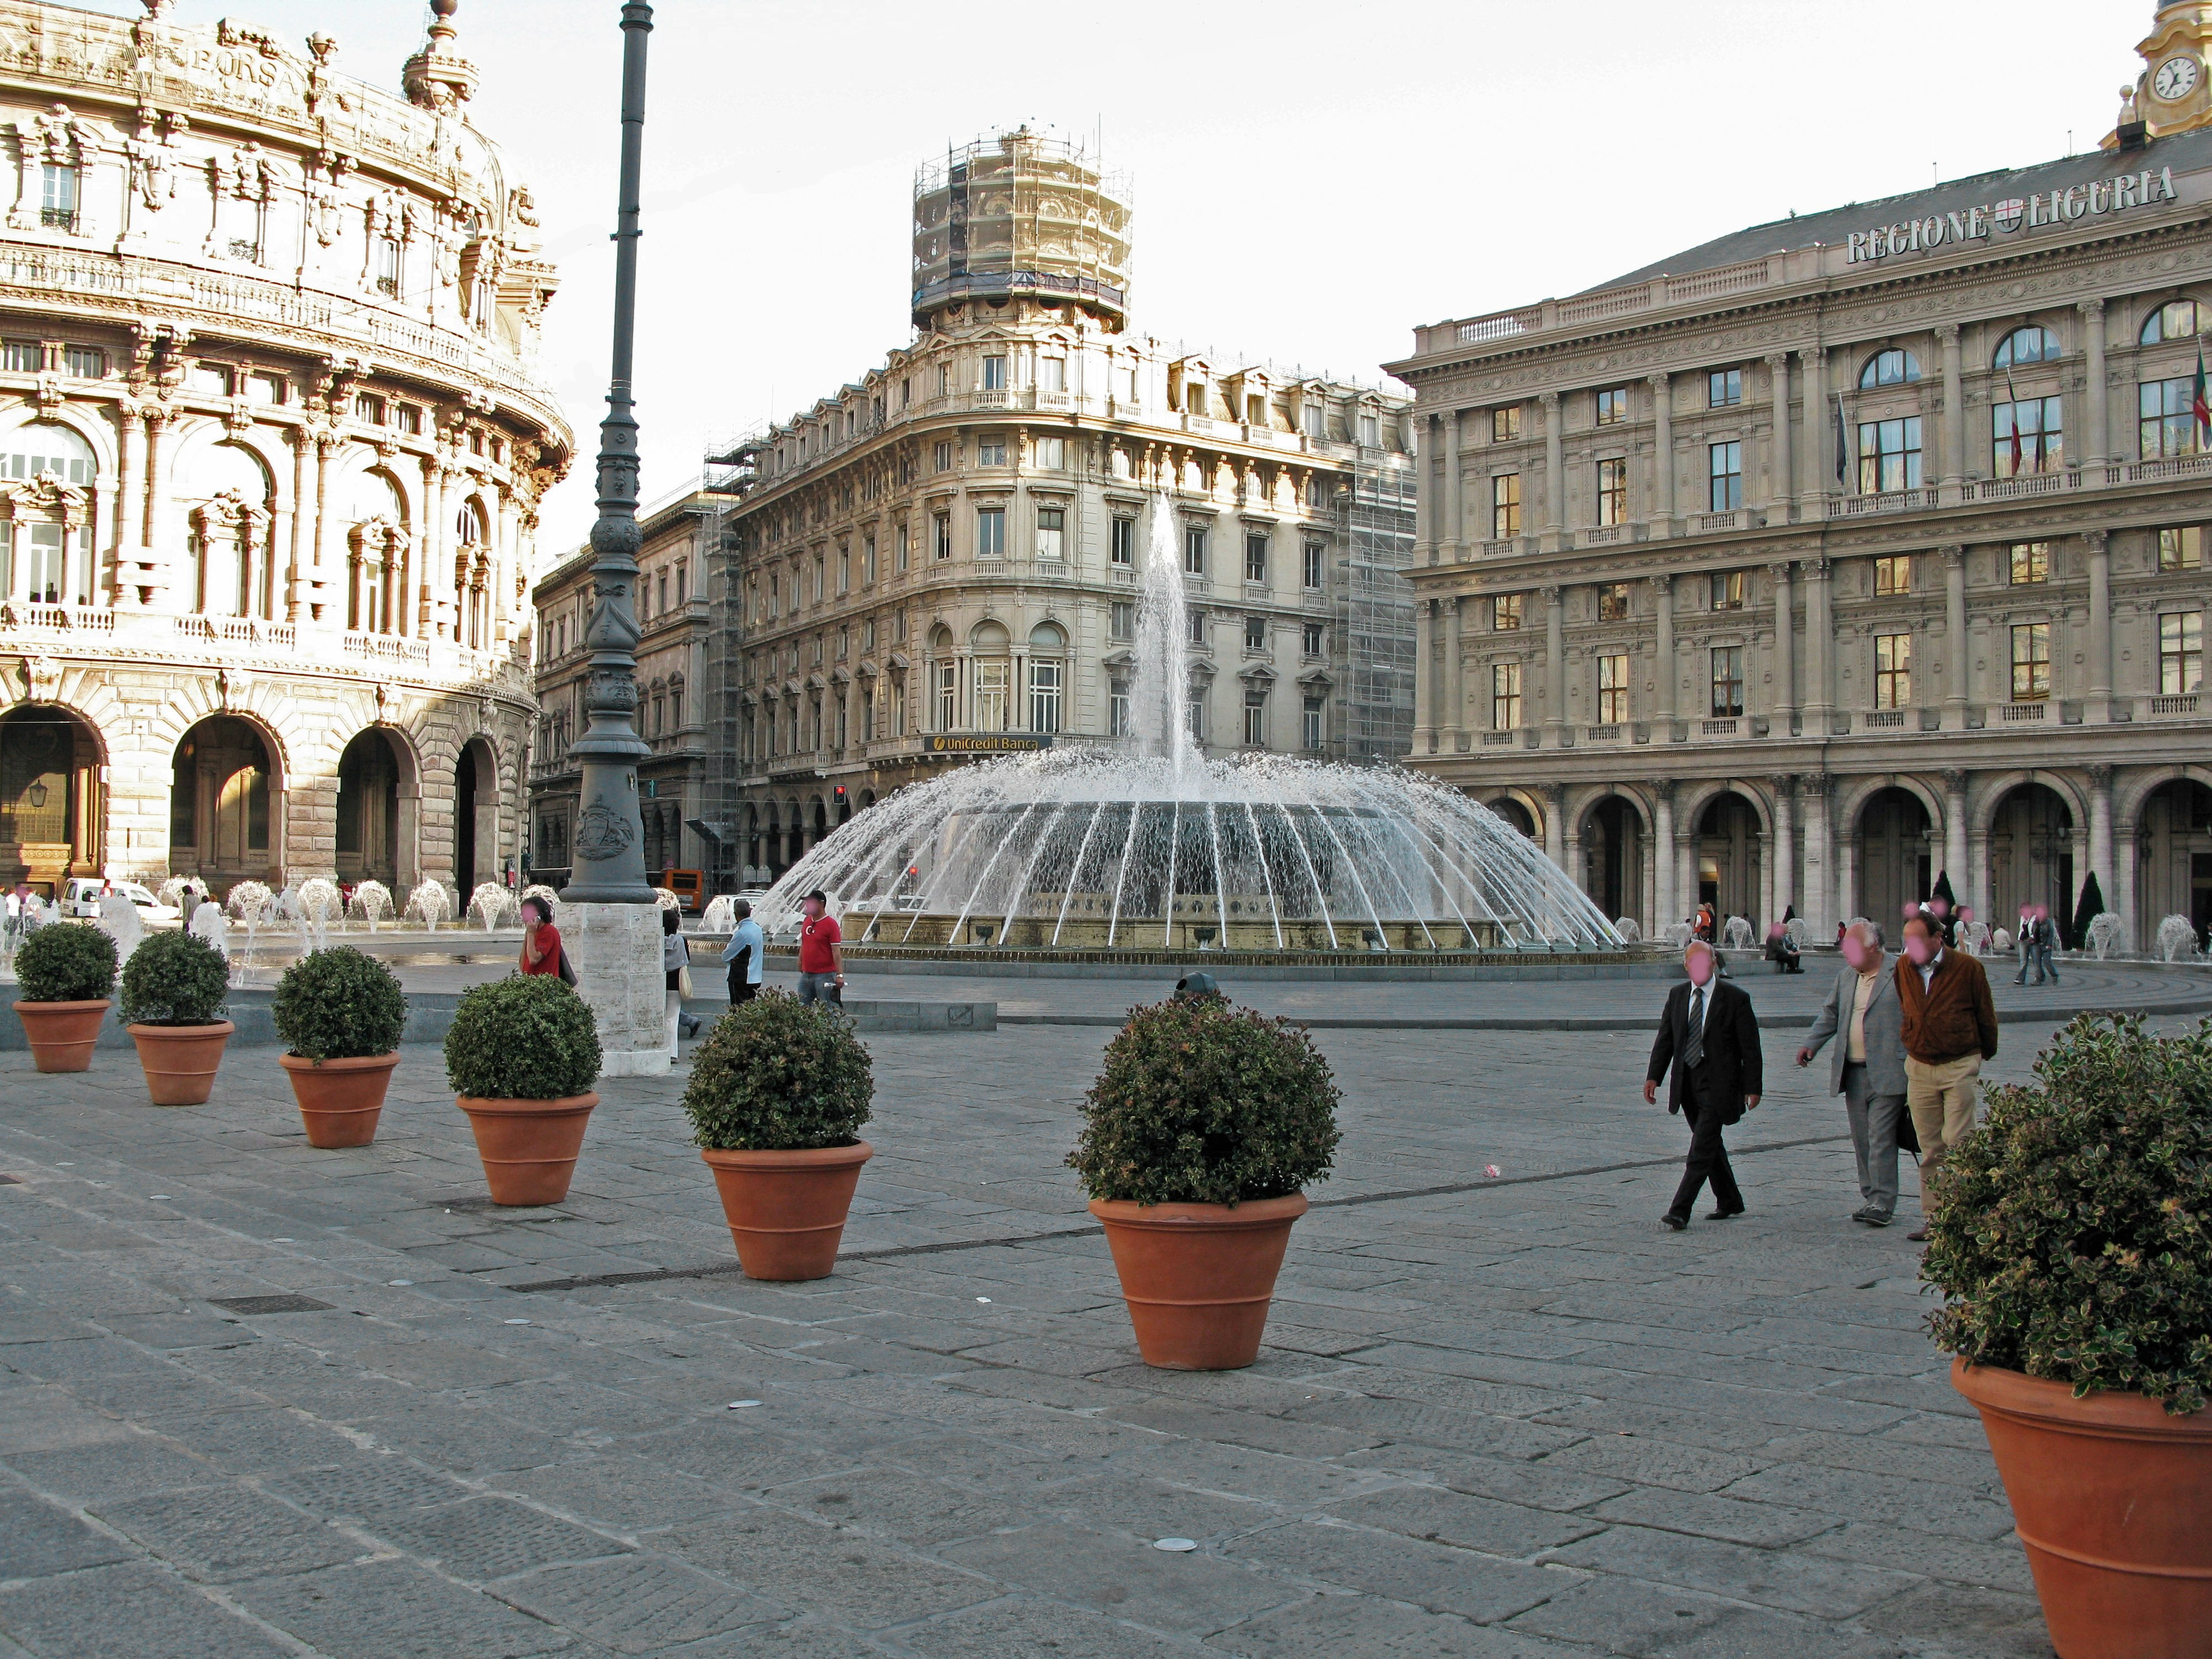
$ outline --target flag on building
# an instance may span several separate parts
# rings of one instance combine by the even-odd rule
[[[2010,416],[2010,433],[2009,444],[2012,476],[2017,476],[2022,469],[2023,447],[2019,418],[2020,401],[2011,373],[2008,367],[2007,382]]]
[[[2197,426],[2200,448],[2207,431],[2212,431],[2212,403],[2208,403],[2206,372],[2202,339],[2200,336],[2192,392],[2191,410]]]
[[[1834,472],[1838,490],[1848,492],[1850,454],[1842,393],[1833,394]]]

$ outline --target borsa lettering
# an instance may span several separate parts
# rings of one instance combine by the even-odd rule
[[[1880,260],[1894,255],[1931,250],[1947,244],[1989,240],[1991,236],[2071,222],[2179,198],[2170,166],[2066,187],[2022,198],[2016,198],[1849,234],[1846,264]]]

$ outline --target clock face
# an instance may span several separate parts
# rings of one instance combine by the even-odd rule
[[[2171,102],[2186,96],[2197,84],[2200,72],[2199,64],[2194,58],[2187,56],[2174,56],[2159,65],[2153,80],[2153,89],[2160,99]]]

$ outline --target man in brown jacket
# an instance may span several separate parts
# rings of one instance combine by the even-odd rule
[[[1979,1069],[1998,1052],[1998,1027],[1987,975],[1978,958],[1944,945],[1938,924],[1924,915],[1915,915],[1905,924],[1904,957],[1896,964],[1895,977],[1906,1058],[1907,1106],[1923,1152],[1923,1175],[1974,1127]],[[1909,1238],[1926,1237],[1925,1220]]]

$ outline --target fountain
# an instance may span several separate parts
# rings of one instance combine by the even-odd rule
[[[735,927],[735,896],[724,894],[713,897],[705,907],[697,931],[708,933],[727,933]]]
[[[212,947],[228,963],[229,957],[227,939],[228,925],[220,905],[209,899],[202,899],[192,909],[187,926],[189,934]],[[234,972],[228,981],[235,987],[240,982]]]
[[[118,893],[109,893],[101,899],[100,916],[96,925],[115,942],[119,963],[126,963],[143,939],[144,933],[143,922],[137,906],[131,900]]]
[[[238,915],[244,926],[246,935],[244,949],[237,966],[234,982],[243,986],[250,979],[258,928],[275,901],[270,887],[258,881],[246,880],[234,884],[228,896],[228,908]]]
[[[335,882],[320,877],[309,878],[299,887],[295,905],[302,925],[306,950],[310,953],[326,948],[331,922],[343,918],[343,898]]]
[[[485,882],[479,884],[472,890],[465,915],[480,916],[484,933],[489,933],[508,921],[518,907],[518,902],[501,883]]]
[[[372,934],[375,933],[379,918],[392,914],[392,893],[383,884],[372,880],[364,880],[356,886],[352,896],[352,906],[367,921]]]
[[[755,908],[771,933],[793,924],[799,897],[817,886],[835,895],[848,940],[890,945],[1005,949],[1349,951],[1621,949],[1618,931],[1532,842],[1465,795],[1407,770],[1324,763],[1263,752],[1209,760],[1191,734],[1188,621],[1172,509],[1155,497],[1139,610],[1137,659],[1127,733],[1111,744],[1053,749],[968,766],[902,790],[853,817],[792,866]]]
[[[423,921],[427,931],[434,933],[438,922],[450,915],[450,900],[446,890],[434,878],[426,878],[414,888],[410,895],[404,915],[407,916],[418,916]]]

